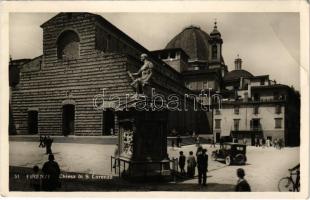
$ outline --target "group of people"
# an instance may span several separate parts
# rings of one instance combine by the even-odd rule
[[[277,139],[277,138],[272,141],[271,140],[270,138],[264,139],[266,138],[256,138],[255,141],[255,146],[258,147],[264,147],[262,148],[268,147],[272,147],[272,146],[277,149],[282,149],[284,145],[283,139],[281,138]]]
[[[46,134],[43,138],[42,135],[40,135],[40,141],[39,148],[44,148],[45,146],[46,150],[46,154],[52,154],[52,149],[51,149],[53,141],[53,139],[48,135],[47,137]]]
[[[206,184],[207,179],[208,163],[208,159],[207,150],[202,148],[200,145],[197,149],[196,155],[196,159],[191,150],[187,159],[187,160],[183,152],[184,151],[180,151],[179,161],[178,162],[180,169],[181,174],[185,175],[186,173],[188,177],[193,178],[195,174],[195,170],[197,166],[198,172],[198,182],[201,186],[201,184],[205,186]],[[187,172],[185,172],[185,162],[187,161]]]
[[[57,162],[56,162],[53,154],[49,154],[47,163],[46,161],[42,167],[42,171],[40,171],[40,169],[36,164],[33,168],[33,172],[31,176],[31,183],[30,181],[31,186],[34,191],[54,191],[61,187],[61,183],[59,178],[60,176],[60,168]]]
[[[186,157],[183,151],[179,151],[179,156],[178,163],[180,168],[180,172],[182,175],[186,175],[190,178],[194,178],[195,174],[195,170],[197,166],[198,172],[198,184],[201,185],[206,186],[207,181],[208,163],[208,158],[207,149],[202,148],[202,146],[198,146],[196,154],[196,158],[193,154],[193,151],[190,151],[188,156],[186,160]],[[235,189],[235,191],[251,191],[251,187],[250,186],[244,177],[245,177],[245,173],[243,169],[239,168],[238,170],[237,168],[237,174],[238,180]],[[185,164],[187,160],[187,171],[185,171]]]

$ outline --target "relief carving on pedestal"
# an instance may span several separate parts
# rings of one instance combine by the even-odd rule
[[[131,157],[133,152],[133,131],[131,130],[124,130],[123,135],[123,139],[122,143],[123,143],[122,155],[129,157]]]

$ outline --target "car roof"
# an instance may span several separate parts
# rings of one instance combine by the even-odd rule
[[[225,142],[224,145],[228,145],[239,146],[247,146],[244,144],[237,143],[229,142]]]

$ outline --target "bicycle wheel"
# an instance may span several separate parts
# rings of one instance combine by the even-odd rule
[[[293,182],[290,177],[283,177],[285,178],[281,178],[278,184],[278,190],[281,192],[293,192],[294,189]]]

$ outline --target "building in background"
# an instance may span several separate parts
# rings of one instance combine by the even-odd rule
[[[270,80],[268,75],[256,76],[247,71],[242,69],[242,60],[238,57],[235,61],[235,69],[228,73],[224,77],[224,87],[222,91],[223,98],[221,104],[221,109],[214,109],[214,128],[213,130],[215,138],[218,142],[222,136],[229,136],[243,142],[245,141],[249,144],[254,145],[256,140],[269,139],[272,141],[281,139],[288,146],[299,145],[300,135],[300,126],[299,122],[300,116],[300,98],[299,93],[289,86],[283,85]]]

